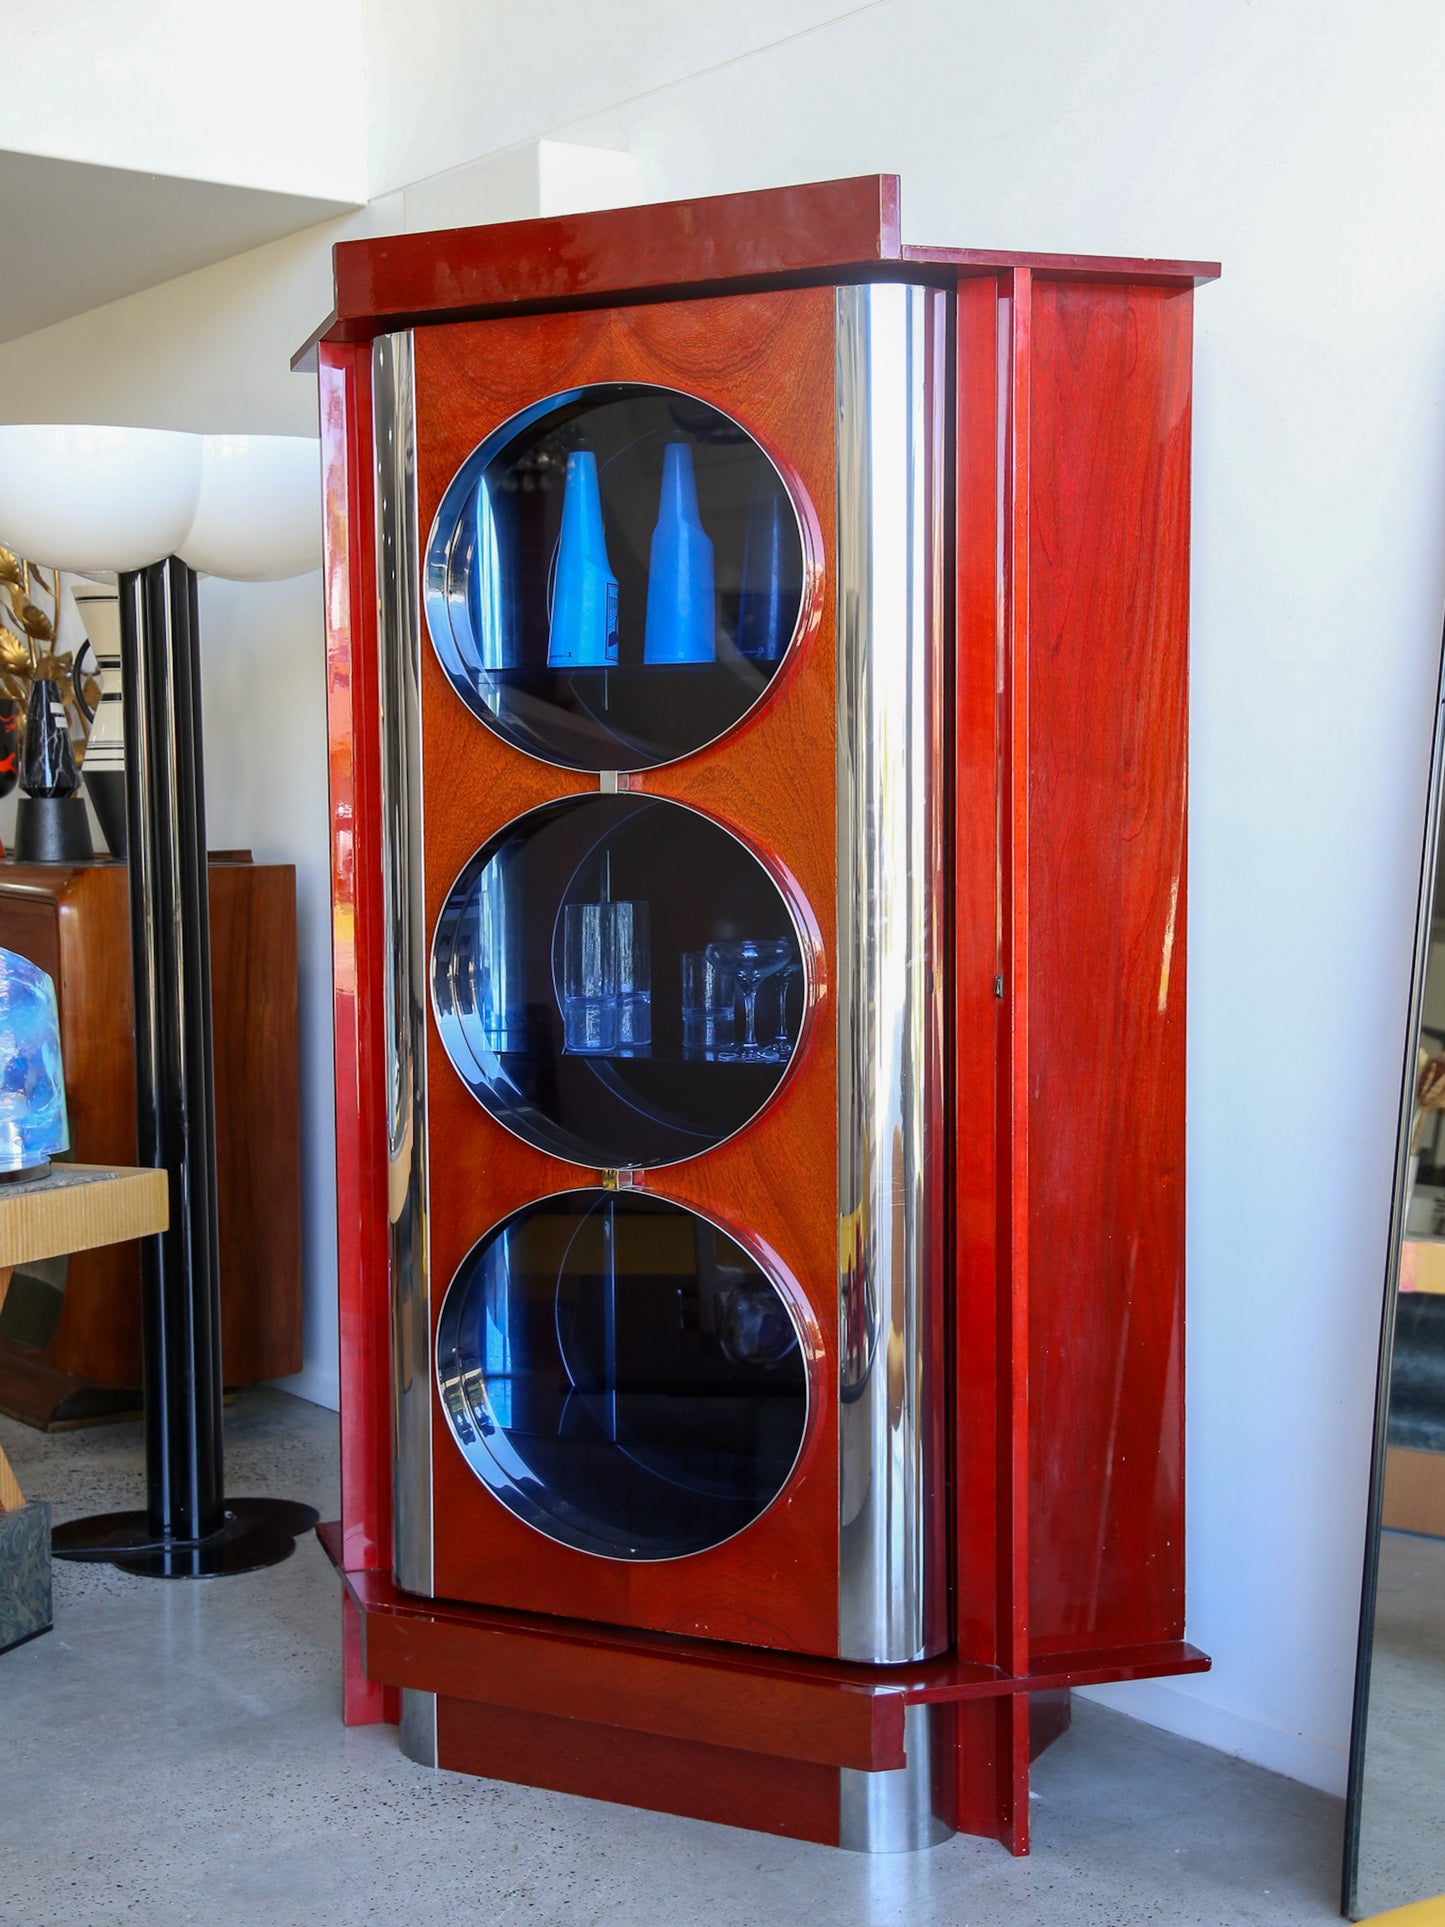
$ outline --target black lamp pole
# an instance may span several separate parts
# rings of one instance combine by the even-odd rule
[[[111,1562],[125,1570],[157,1577],[206,1577],[279,1563],[319,1517],[312,1508],[288,1500],[225,1498],[207,852],[205,834],[197,575],[175,556],[119,577],[139,1162],[169,1173],[170,1229],[141,1241],[147,1510],[94,1516],[55,1528],[52,1548],[58,1556]]]

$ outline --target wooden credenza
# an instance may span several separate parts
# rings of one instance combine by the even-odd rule
[[[231,1387],[294,1373],[302,1364],[296,919],[294,868],[229,856],[211,858],[210,883],[221,1292],[224,1383]],[[58,996],[73,1157],[88,1164],[133,1165],[136,1159],[134,1055],[126,868],[103,860],[79,867],[0,864],[0,945],[33,960],[53,977]],[[42,1427],[88,1423],[137,1408],[142,1371],[138,1248],[131,1243],[78,1253],[48,1271],[19,1272],[0,1321],[0,1411]]]

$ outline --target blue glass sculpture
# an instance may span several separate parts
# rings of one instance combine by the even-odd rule
[[[27,959],[0,948],[0,1176],[44,1166],[52,1155],[68,1150],[69,1143],[56,994],[50,976]]]
[[[692,451],[688,443],[674,442],[666,444],[658,520],[652,537],[644,641],[645,663],[695,663],[716,660],[716,615],[713,543],[701,526]]]

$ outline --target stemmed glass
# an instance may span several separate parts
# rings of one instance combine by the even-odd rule
[[[708,944],[707,955],[717,968],[730,971],[744,1000],[745,1034],[739,1055],[742,1062],[768,1061],[771,1049],[759,1046],[756,1035],[756,1004],[758,990],[764,982],[789,966],[794,960],[794,946],[789,939],[765,940],[743,939],[735,941]]]
[[[777,1032],[772,1042],[771,1053],[777,1062],[786,1063],[791,1053],[793,1041],[789,1033],[787,1021],[787,1005],[790,985],[794,978],[801,974],[801,963],[791,955],[777,977]]]

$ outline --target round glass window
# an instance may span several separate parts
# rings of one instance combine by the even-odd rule
[[[734,421],[706,403],[665,388],[610,383],[555,395],[506,422],[470,454],[445,491],[425,551],[425,607],[432,642],[452,686],[477,716],[515,746],[555,765],[596,772],[646,769],[694,752],[734,726],[756,703],[782,663],[802,613],[806,569],[800,520],[780,473],[756,441]]]
[[[808,1373],[798,1327],[787,1301],[751,1255],[711,1222],[675,1204],[641,1193],[581,1190],[541,1200],[513,1214],[474,1246],[450,1283],[439,1320],[436,1371],[452,1434],[477,1477],[517,1516],[563,1545],[613,1558],[651,1561],[700,1551],[733,1537],[763,1513],[786,1485],[803,1443],[808,1411]]]
[[[469,860],[444,902],[431,951],[433,1005],[442,1041],[455,1068],[484,1107],[521,1138],[554,1156],[605,1168],[664,1165],[697,1155],[738,1132],[763,1108],[786,1073],[798,1041],[807,1001],[802,942],[789,905],[760,861],[727,830],[690,808],[665,799],[622,793],[565,798],[517,817]]]

